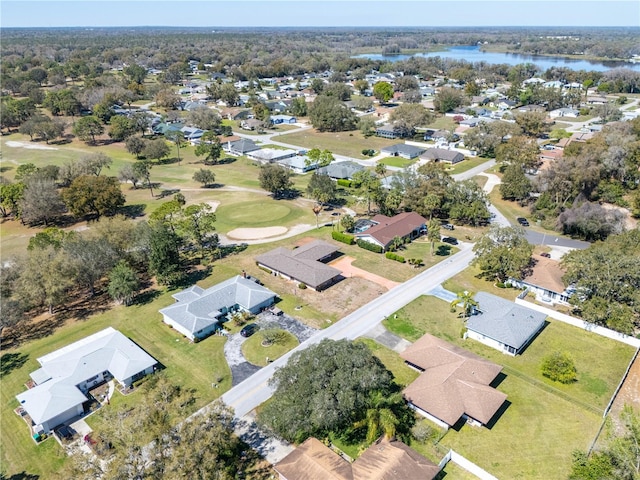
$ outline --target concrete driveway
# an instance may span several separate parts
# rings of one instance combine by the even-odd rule
[[[341,271],[343,276],[346,278],[355,277],[363,278],[373,282],[389,290],[390,290],[397,286],[399,283],[390,280],[370,272],[361,269],[352,265],[352,263],[355,259],[353,257],[343,256],[334,261],[330,262],[329,265]]]

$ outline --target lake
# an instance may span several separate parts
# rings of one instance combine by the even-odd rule
[[[421,53],[413,55],[402,54],[396,55],[368,54],[357,55],[356,58],[368,58],[374,60],[386,60],[394,62],[414,57],[439,57],[457,60],[464,60],[472,63],[479,62],[485,62],[489,64],[502,64],[515,65],[525,63],[533,63],[543,71],[553,67],[565,67],[575,70],[600,71],[607,71],[614,68],[623,67],[640,72],[640,63],[609,61],[594,61],[552,56],[528,55],[481,51],[479,46],[454,46],[444,51]]]

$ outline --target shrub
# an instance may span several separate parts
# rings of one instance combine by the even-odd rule
[[[298,286],[299,289],[306,289],[307,287],[308,286],[304,283],[299,283]]]
[[[355,242],[359,247],[376,253],[381,253],[383,252],[383,248],[378,245],[359,239]]]
[[[263,266],[258,266],[259,269],[264,271],[268,273],[268,274],[272,274],[272,270],[270,270],[270,269]]]
[[[352,182],[351,180],[343,179],[338,179],[337,181],[337,185],[350,188],[352,186]]]
[[[267,344],[271,345],[278,344],[282,344],[286,342],[288,338],[288,334],[284,331],[279,329],[269,329],[262,332],[263,341]]]
[[[406,261],[415,268],[417,268],[421,266],[423,262],[423,259],[421,258],[410,258]]]
[[[385,256],[389,259],[394,260],[401,263],[405,263],[405,258],[392,252],[386,252]]]
[[[573,359],[568,353],[556,351],[555,352],[545,357],[543,360],[541,368],[542,374],[553,381],[556,381],[565,384],[574,383],[577,379],[577,371]]]
[[[428,424],[426,420],[423,420],[418,422],[412,427],[411,432],[412,436],[419,442],[423,443],[433,437],[434,433],[434,429]]]
[[[464,340],[466,333],[467,335],[467,327],[462,327],[460,333],[460,338],[463,338]]]
[[[333,231],[332,234],[332,238],[337,241],[344,243],[348,245],[353,245],[355,242],[355,237],[352,235],[335,231]]]

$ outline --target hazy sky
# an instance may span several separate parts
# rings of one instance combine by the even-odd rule
[[[398,26],[629,26],[640,27],[640,0],[558,0],[554,1],[520,0],[406,0],[400,1],[378,0],[334,0],[326,1],[304,0],[257,1],[241,0],[226,1],[220,0],[183,1],[179,0],[111,0],[34,1],[26,0],[1,0],[0,5],[0,26],[5,27],[119,26]]]

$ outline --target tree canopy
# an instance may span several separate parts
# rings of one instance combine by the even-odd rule
[[[484,277],[496,279],[503,282],[510,277],[522,280],[525,269],[530,265],[533,248],[526,240],[524,229],[517,227],[504,227],[497,225],[492,225],[488,232],[474,245],[473,250],[476,254],[472,264],[479,267]]]

